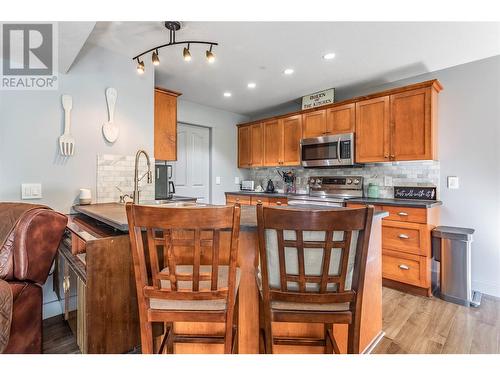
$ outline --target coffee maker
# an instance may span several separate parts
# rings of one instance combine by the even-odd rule
[[[158,200],[172,199],[175,192],[175,187],[174,183],[172,179],[172,165],[168,165],[166,161],[157,161],[155,165],[155,199]]]

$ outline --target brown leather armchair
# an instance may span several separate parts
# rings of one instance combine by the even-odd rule
[[[4,241],[0,240],[0,278],[7,282],[11,290],[12,302],[10,333],[4,353],[42,353],[42,286],[47,278],[67,223],[67,217],[44,206],[34,206],[25,205],[18,218],[14,220],[14,224]],[[14,204],[0,204],[0,212],[4,213]],[[0,220],[12,220],[12,215],[0,215]],[[5,332],[1,324],[8,324],[6,319],[0,323],[0,332]]]

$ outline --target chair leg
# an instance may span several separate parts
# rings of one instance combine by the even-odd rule
[[[273,349],[272,345],[273,341],[272,332],[272,324],[269,316],[265,316],[264,319],[264,332],[265,352],[267,354],[273,354]]]
[[[154,354],[153,343],[152,327],[152,323],[150,322],[145,322],[142,324],[141,331],[141,348],[142,354]]]
[[[229,323],[231,322],[226,322],[225,336],[224,339],[224,354],[230,354],[232,353],[233,335],[233,329],[232,324]]]
[[[165,325],[168,330],[168,334],[166,342],[167,354],[174,354],[174,343],[175,339],[174,328],[174,324],[173,322],[169,322],[165,324]]]
[[[325,345],[325,349],[324,353],[327,354],[332,354],[334,353],[333,344],[332,339],[331,341],[329,330],[331,330],[333,329],[333,325],[331,324],[324,324],[324,331]]]
[[[348,333],[348,337],[347,354],[359,354],[359,321],[358,321],[356,316],[355,315],[351,324],[349,324]]]

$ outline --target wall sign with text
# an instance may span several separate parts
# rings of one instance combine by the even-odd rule
[[[302,97],[302,110],[307,109],[318,107],[334,103],[334,94],[335,88],[325,90],[307,95]]]
[[[404,187],[394,186],[394,198],[407,199],[433,200],[436,200],[436,187]]]

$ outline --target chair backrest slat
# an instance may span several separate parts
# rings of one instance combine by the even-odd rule
[[[326,235],[326,240],[325,249],[323,253],[321,273],[320,293],[326,293],[329,277],[329,272],[331,255],[334,244],[333,243],[333,231],[326,231],[325,237]]]
[[[344,292],[345,288],[346,280],[348,272],[348,266],[351,247],[352,231],[348,231],[344,233],[344,244],[342,248],[342,251],[340,265],[340,275],[341,279],[338,285],[338,292]],[[357,251],[355,249],[351,251]]]
[[[193,265],[193,291],[199,291],[199,284],[200,264],[201,251],[200,246],[200,240],[201,234],[199,229],[194,230],[194,242]]]
[[[148,250],[150,261],[151,272],[152,280],[154,285],[159,288],[161,284],[159,278],[158,280],[158,275],[160,271],[158,259],[157,246],[157,241],[155,237],[154,229],[150,227],[147,231]]]
[[[176,271],[177,267],[172,240],[172,230],[165,228],[163,231],[163,238],[165,246],[166,254],[166,264],[168,265],[170,281],[170,287],[172,291],[177,291],[178,289],[177,279],[175,269]]]
[[[286,269],[285,258],[284,241],[284,237],[283,230],[277,230],[278,248],[279,265],[280,275],[280,280],[281,290],[283,291],[287,291],[288,285],[286,276],[287,274]]]
[[[296,244],[298,258],[298,262],[299,284],[299,288],[300,292],[305,292],[306,290],[305,266],[304,253],[303,236],[303,232],[300,230],[296,230],[297,246]]]
[[[211,286],[211,290],[217,290],[218,286],[219,256],[220,235],[220,231],[218,230],[214,230],[213,233],[212,248],[213,246],[212,257],[212,263]]]

